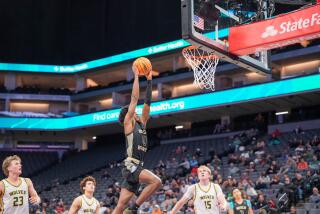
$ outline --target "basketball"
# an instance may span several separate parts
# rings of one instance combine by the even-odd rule
[[[133,64],[133,65],[138,71],[140,76],[146,75],[145,76],[149,75],[150,71],[152,70],[152,66],[150,60],[144,57],[139,57],[141,58],[136,59]]]

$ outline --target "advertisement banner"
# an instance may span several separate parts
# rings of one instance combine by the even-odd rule
[[[307,40],[315,39],[320,37],[320,6],[319,4],[301,10],[281,15],[277,17],[250,24],[230,28],[229,43],[229,51],[234,54],[240,56],[251,54],[255,53],[259,51],[273,49]]]
[[[269,97],[281,96],[289,94],[300,93],[312,90],[320,90],[320,74],[313,75],[261,84],[231,89],[209,93],[166,100],[151,103],[151,110],[150,115],[158,117],[167,114],[172,114],[197,109],[227,105],[234,103],[246,102],[258,99],[265,99]],[[111,123],[117,123],[120,110],[119,108],[65,118],[20,118],[0,117],[0,129],[6,129],[40,130],[63,130],[80,128]],[[142,112],[143,105],[138,105],[135,111],[139,114],[143,113]]]

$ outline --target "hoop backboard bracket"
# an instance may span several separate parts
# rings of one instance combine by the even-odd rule
[[[210,25],[207,20],[198,16],[195,9],[195,4],[205,0],[181,0],[182,32],[182,38],[184,39],[194,46],[208,52],[212,52],[216,55],[222,60],[235,64],[248,70],[256,72],[263,75],[271,75],[270,62],[270,53],[266,52],[267,51],[257,53],[255,57],[249,56],[238,56],[233,54],[228,51],[228,29],[234,25],[238,17],[233,13],[228,16],[225,14],[231,10],[223,9],[223,5],[215,5],[215,7],[223,17],[217,21],[217,24],[211,25],[211,29],[206,27],[206,25]],[[195,16],[199,21],[199,17],[202,22],[195,23]],[[221,36],[222,40],[220,38],[219,34],[225,34]]]

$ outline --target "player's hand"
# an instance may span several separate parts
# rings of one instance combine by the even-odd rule
[[[139,76],[139,72],[137,68],[135,67],[137,66],[132,65],[132,70],[135,76]]]
[[[147,81],[148,80],[152,80],[152,69],[147,76],[146,74]]]
[[[40,201],[39,197],[35,196],[29,198],[29,202],[32,204],[38,204]]]

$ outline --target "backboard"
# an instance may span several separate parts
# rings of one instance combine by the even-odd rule
[[[270,54],[265,50],[249,56],[237,56],[229,52],[228,48],[229,28],[235,26],[249,23],[255,20],[264,19],[267,15],[267,8],[263,14],[261,8],[261,7],[268,8],[268,5],[260,5],[268,1],[226,0],[182,0],[181,3],[182,27],[182,37],[191,44],[205,51],[212,52],[222,60],[235,64],[248,70],[256,72],[264,75],[271,74],[270,63]]]

